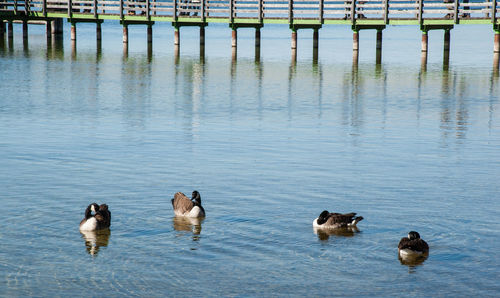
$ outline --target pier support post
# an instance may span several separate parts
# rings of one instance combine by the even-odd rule
[[[52,21],[51,29],[51,33],[55,35],[58,35],[63,33],[63,20],[59,18]]]
[[[357,50],[353,50],[353,57],[352,62],[353,60],[353,66],[356,66],[357,67],[359,59],[359,51]]]
[[[151,44],[153,39],[152,26],[153,25],[149,24],[147,26],[147,43],[150,44]]]
[[[237,60],[237,49],[236,47],[232,47],[231,51],[232,65],[233,66],[234,66]]]
[[[382,30],[377,30],[376,39],[376,64],[380,64],[381,63],[382,55],[382,41],[383,39]]]
[[[382,49],[382,40],[383,36],[382,34],[382,30],[377,30],[376,37],[376,51],[381,51]]]
[[[28,25],[27,20],[24,20],[22,23],[23,35],[23,39],[27,39],[28,37]]]
[[[427,58],[428,53],[426,52],[421,52],[421,69],[422,71],[426,71],[427,69]]]
[[[255,48],[260,47],[261,43],[261,32],[260,28],[256,27],[258,28],[255,28]]]
[[[122,43],[123,47],[123,59],[126,60],[128,59],[128,43],[124,43],[126,42]]]
[[[359,31],[353,31],[353,51],[359,51]]]
[[[10,21],[8,23],[8,38],[11,39],[13,38],[13,23],[14,22]]]
[[[318,49],[319,47],[319,30],[318,28],[314,28],[313,31],[313,49]]]
[[[47,21],[46,24],[46,38],[49,39],[51,38],[52,31],[51,26],[52,28],[51,23],[52,25],[51,21]]]
[[[153,55],[152,42],[147,44],[147,59],[149,63],[152,61]]]
[[[292,50],[296,50],[297,48],[297,31],[296,29],[292,29],[291,44],[291,48]]]
[[[444,50],[445,52],[449,52],[450,50],[450,31],[452,30],[446,29],[444,31]]]
[[[428,50],[428,32],[426,31],[422,31],[422,36],[421,47],[421,51],[423,52],[427,52]]]
[[[96,23],[96,39],[97,41],[101,41],[102,39],[102,34],[101,23],[97,22],[99,23]]]
[[[71,40],[74,41],[76,40],[76,23],[71,23]]]
[[[236,28],[232,28],[232,35],[231,44],[233,48],[236,48],[237,46],[237,30]]]
[[[261,53],[260,45],[259,47],[255,47],[255,50],[254,55],[255,61],[256,63],[260,63],[260,59]]]
[[[500,29],[495,31],[494,40],[494,53],[500,53]]]
[[[174,32],[174,46],[179,47],[180,45],[180,28],[177,26],[176,25]]]
[[[128,44],[128,25],[124,24],[123,27],[123,42],[124,44]]]
[[[200,26],[200,48],[205,46],[205,26]]]
[[[175,65],[178,65],[180,60],[180,49],[179,45],[174,45],[174,61]]]
[[[199,30],[200,38],[199,43],[200,41],[200,48],[205,46],[205,26],[201,25],[203,26],[200,26]]]

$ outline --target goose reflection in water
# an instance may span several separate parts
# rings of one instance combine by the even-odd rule
[[[193,236],[193,241],[198,241],[199,239],[199,235],[201,234],[203,218],[192,218],[180,216],[175,216],[173,219],[173,226],[176,231],[185,232],[192,232]]]
[[[408,256],[402,257],[398,252],[398,258],[401,264],[401,265],[405,265],[409,267],[409,272],[412,273],[414,272],[416,266],[422,265],[427,258],[429,254],[426,254],[418,256]]]
[[[89,254],[96,257],[99,251],[100,247],[107,247],[108,245],[109,240],[110,236],[110,229],[101,229],[103,230],[91,231],[80,231],[85,242],[86,249]]]
[[[322,228],[313,227],[314,232],[318,237],[319,240],[324,241],[328,240],[330,236],[347,237],[353,237],[356,233],[360,232],[358,228],[354,226],[355,227],[349,227],[333,229],[320,229]]]

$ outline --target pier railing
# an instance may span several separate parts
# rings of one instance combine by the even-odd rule
[[[128,19],[150,19],[170,21],[177,21],[181,19],[185,21],[202,22],[224,22],[247,21],[266,23],[295,23],[306,22],[319,24],[330,23],[377,21],[384,24],[395,23],[402,23],[406,21],[443,20],[452,23],[486,21],[492,21],[495,25],[500,13],[500,9],[497,0],[488,1],[468,0],[446,0],[442,1],[428,0],[415,1],[411,0],[365,0],[345,1],[323,0],[169,0],[141,0],[135,1],[117,0],[0,0],[0,18],[8,16],[53,17],[65,15],[69,18]]]

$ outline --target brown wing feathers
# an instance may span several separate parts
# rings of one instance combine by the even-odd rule
[[[328,222],[331,224],[339,224],[346,225],[352,223],[353,219],[356,214],[357,213],[349,213],[345,214],[335,213],[330,213],[329,217],[327,222]]]
[[[425,252],[429,250],[428,244],[423,240],[419,238],[420,239],[416,239],[410,240],[409,238],[405,237],[404,236],[399,243],[398,247],[400,250],[404,249],[408,249],[416,251]]]
[[[177,192],[172,200],[172,205],[175,212],[183,214],[183,213],[188,212],[192,209],[194,205],[192,201],[181,192]]]

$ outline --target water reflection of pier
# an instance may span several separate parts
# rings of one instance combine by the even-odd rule
[[[349,134],[354,137],[363,133],[367,107],[366,96],[362,93],[371,86],[376,85],[381,124],[385,126],[389,106],[387,90],[393,90],[394,79],[385,69],[384,65],[377,64],[368,66],[354,63],[350,66],[343,64],[336,67],[336,72],[325,72],[322,64],[314,59],[311,64],[296,61],[292,59],[287,67],[279,71],[281,75],[286,71],[286,76],[275,77],[276,65],[272,62],[262,61],[257,54],[254,59],[232,57],[226,61],[229,70],[218,74],[223,76],[217,82],[221,101],[217,105],[226,107],[230,117],[235,116],[239,111],[255,109],[257,119],[263,120],[272,105],[282,105],[286,110],[290,121],[301,108],[300,95],[296,94],[307,80],[308,92],[313,92],[315,100],[308,108],[315,108],[319,120],[325,115],[325,106],[330,107],[331,103],[332,83],[336,84],[335,89],[340,91],[341,97],[338,99],[341,123],[347,127]],[[470,99],[472,95],[477,96],[471,89],[480,84],[482,92],[489,95],[490,126],[493,125],[492,116],[496,102],[493,95],[498,93],[498,68],[493,66],[487,83],[478,80],[475,84],[467,84],[464,73],[454,71],[444,59],[438,82],[425,66],[410,76],[415,76],[415,106],[415,118],[418,122],[424,115],[422,111],[429,102],[426,98],[426,92],[429,88],[441,90],[439,99],[440,115],[439,125],[444,145],[452,138],[459,142],[467,137],[468,123],[470,116]],[[175,104],[185,106],[177,110],[186,113],[186,127],[191,131],[190,136],[194,137],[205,110],[215,108],[214,102],[206,102],[211,96],[212,79],[206,78],[208,63],[202,50],[198,59],[189,56],[181,58],[179,52],[173,61],[174,69],[168,79],[171,83],[167,87],[174,101],[178,98],[184,98],[180,93],[190,93],[190,101]],[[155,83],[153,68],[155,64],[149,54],[141,54],[130,57],[125,53],[122,60],[121,83],[122,105],[125,110],[124,123],[137,128],[146,127],[146,122],[150,115],[151,98]],[[81,63],[71,63],[71,67],[77,69],[84,67],[86,72],[91,74],[83,79],[78,75],[79,71],[73,71],[68,80],[79,83],[65,82],[69,86],[80,86],[70,89],[72,102],[80,108],[98,110],[101,98],[100,89],[100,81],[102,57],[102,50],[99,46],[91,56],[88,52],[80,53],[65,51],[63,39],[52,39],[45,49],[47,61],[70,59],[74,61],[92,61],[95,66],[86,67]],[[248,75],[249,70],[252,74],[254,85],[250,88],[254,101],[242,100],[241,96],[249,97],[241,92],[239,82]],[[269,83],[270,79],[286,86],[286,92],[279,98],[273,99]],[[0,40],[0,56],[17,55],[13,44],[7,40]],[[94,101],[85,103],[77,100],[81,92],[87,92]],[[50,64],[47,63],[45,80],[47,87],[53,78]],[[21,55],[29,56],[31,51],[27,42]],[[45,88],[48,97],[55,91]],[[436,65],[432,65],[432,74],[436,72]],[[220,64],[223,59],[214,63]]]

